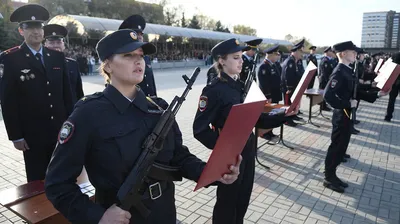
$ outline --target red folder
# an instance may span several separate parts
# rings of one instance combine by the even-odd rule
[[[290,113],[295,111],[301,100],[302,96],[307,88],[308,88],[308,84],[309,84],[312,78],[315,74],[317,70],[317,67],[313,64],[315,63],[309,63],[306,69],[291,98],[291,101],[292,103],[289,108],[288,108],[286,113]]]
[[[200,177],[194,190],[195,191],[220,179],[224,174],[232,172],[229,169],[230,165],[236,165],[238,157],[242,152],[247,141],[256,123],[264,109],[266,101],[265,97],[254,81],[244,103],[235,105],[231,109],[226,120],[223,128],[220,133],[218,140]]]
[[[377,87],[381,89],[382,91],[387,92],[392,88],[392,86],[396,81],[400,73],[400,65],[399,65],[388,60],[383,68],[379,70],[380,75],[374,80],[378,82],[377,85]]]

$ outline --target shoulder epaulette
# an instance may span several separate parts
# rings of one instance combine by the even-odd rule
[[[0,55],[3,55],[1,56],[6,55],[12,53],[20,49],[20,46],[15,46],[15,47],[8,49],[2,52]]]
[[[103,92],[96,92],[96,93],[82,97],[78,102],[78,103],[80,102],[81,103],[85,103],[91,100],[96,99],[102,96],[103,96]]]

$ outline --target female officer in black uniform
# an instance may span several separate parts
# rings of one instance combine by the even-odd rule
[[[154,101],[149,101],[141,89],[135,86],[142,81],[145,63],[143,57],[156,51],[155,46],[149,43],[139,42],[136,33],[132,30],[124,29],[115,32],[105,37],[98,43],[97,50],[99,57],[103,62],[101,69],[111,81],[104,91],[82,98],[76,105],[73,113],[63,125],[58,138],[58,144],[48,168],[45,185],[47,197],[60,212],[72,223],[157,223],[176,224],[176,213],[174,201],[174,184],[166,174],[157,179],[150,173],[144,186],[145,191],[142,196],[142,202],[151,212],[147,218],[143,217],[135,208],[125,211],[116,206],[116,195],[126,176],[132,168],[141,152],[141,146],[158,121],[162,110]],[[177,167],[178,174],[192,180],[198,180],[205,163],[190,153],[186,147],[182,145],[181,133],[176,123],[168,134],[163,148],[155,161],[160,164]],[[90,181],[96,190],[95,203],[89,200],[88,196],[82,194],[75,182],[81,171],[84,165]],[[226,184],[232,183],[237,179],[241,157],[237,164],[231,167],[232,173],[224,175],[219,181]],[[157,197],[153,197],[153,185],[160,186]]]
[[[243,62],[242,57],[242,51],[246,51],[249,47],[240,46],[236,39],[231,39],[218,43],[212,50],[212,54],[215,59],[218,73],[218,78],[213,79],[203,90],[200,97],[198,110],[194,122],[193,127],[194,137],[209,149],[213,149],[219,136],[219,130],[222,129],[226,120],[230,110],[233,105],[242,103],[243,87],[243,83],[238,79],[238,75],[241,71]],[[222,223],[233,224],[243,223],[243,219],[248,207],[253,185],[255,168],[255,154],[254,145],[256,140],[254,134],[251,134],[242,153],[243,160],[240,169],[240,174],[238,180],[230,186],[218,186],[217,193],[217,200],[213,214],[213,222],[218,224]],[[263,113],[257,123],[257,127],[268,129],[274,127],[278,127],[286,121],[285,115],[270,116]],[[214,129],[209,128],[211,123]]]

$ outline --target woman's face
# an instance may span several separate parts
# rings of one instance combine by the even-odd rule
[[[222,59],[222,57],[219,61],[219,63],[223,65],[223,71],[229,75],[239,74],[241,72],[242,68],[243,61],[242,58],[242,51],[237,51],[239,52],[232,53],[227,55],[226,59]]]
[[[135,85],[142,82],[145,68],[145,62],[143,56],[144,56],[142,48],[140,48],[128,53],[114,55],[112,59],[107,62],[108,71],[111,75],[111,83],[119,83],[125,85]]]

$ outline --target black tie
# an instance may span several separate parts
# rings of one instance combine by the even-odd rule
[[[44,67],[43,59],[41,54],[39,52],[35,54],[36,58],[36,59],[40,61],[43,67]]]

